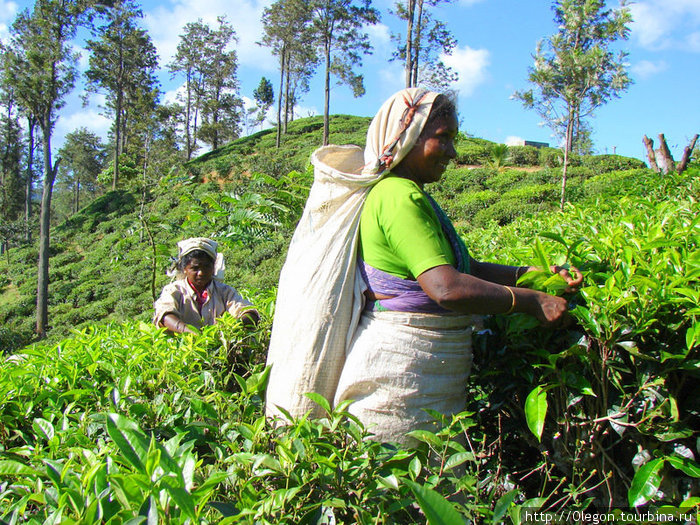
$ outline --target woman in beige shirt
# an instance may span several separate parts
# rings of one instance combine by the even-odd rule
[[[259,319],[259,312],[232,287],[222,283],[219,278],[223,276],[223,257],[216,251],[217,243],[210,239],[199,237],[187,239],[178,243],[179,253],[175,268],[177,280],[165,286],[159,298],[154,304],[155,312],[153,320],[156,325],[164,327],[173,332],[193,332],[205,325],[213,325],[218,317],[227,312],[239,319],[245,324],[256,324]]]

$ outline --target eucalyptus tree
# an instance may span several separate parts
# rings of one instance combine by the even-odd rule
[[[257,109],[257,114],[255,120],[258,123],[262,126],[267,112],[274,102],[275,99],[273,86],[270,80],[265,77],[262,77],[258,86],[253,94]]]
[[[238,93],[239,87],[237,76],[237,53],[231,47],[237,40],[234,29],[224,16],[217,17],[218,28],[214,29],[200,19],[186,24],[177,47],[176,55],[168,66],[173,78],[180,74],[184,76],[184,91],[179,97],[183,104],[183,119],[187,159],[189,160],[196,149],[198,140],[210,144],[214,150],[225,141],[238,137],[240,129],[242,102]]]
[[[529,69],[528,81],[535,87],[528,90],[516,92],[514,96],[522,102],[526,108],[531,108],[541,115],[556,134],[563,137],[564,159],[562,173],[561,208],[565,203],[568,158],[577,133],[583,138],[587,132],[585,121],[596,109],[614,97],[618,97],[632,83],[628,73],[627,54],[623,51],[614,51],[610,48],[616,41],[628,39],[632,19],[626,1],[622,0],[618,9],[606,9],[604,0],[556,0],[553,7],[555,14],[554,19],[558,27],[557,33],[538,43],[534,59],[534,66]]]
[[[407,0],[396,2],[394,14],[406,22],[406,34],[404,39],[401,34],[392,35],[392,39],[398,44],[392,59],[404,59],[405,83],[406,87],[415,87],[421,84],[437,89],[446,89],[449,84],[458,80],[458,74],[440,59],[441,54],[450,55],[457,44],[456,40],[444,22],[436,19],[428,9],[453,0]]]
[[[314,73],[319,61],[316,51],[315,38],[311,23],[313,3],[302,0],[278,0],[264,10],[262,20],[264,33],[261,44],[271,48],[273,54],[278,56],[280,74],[277,111],[277,131],[276,146],[280,148],[281,134],[285,132],[290,112],[292,113],[297,91],[308,92],[309,80]],[[282,110],[284,96],[284,113]]]
[[[26,139],[24,143],[26,150],[24,157],[24,237],[26,242],[30,242],[32,237],[32,229],[31,225],[33,185],[34,180],[33,167],[36,143],[34,134],[37,126],[37,117],[30,111],[23,107],[14,93],[15,80],[13,74],[13,64],[17,57],[17,53],[13,52],[12,48],[5,46],[0,41],[0,96],[4,101],[12,100],[15,108],[15,115],[25,118]]]
[[[195,22],[189,22],[184,27],[184,31],[181,35],[174,58],[168,66],[173,79],[180,73],[185,76],[184,90],[183,94],[178,94],[178,98],[183,102],[183,123],[185,138],[186,159],[190,159],[192,154],[197,148],[197,133],[199,121],[200,101],[204,71],[201,65],[203,58],[202,53],[207,27],[200,18]]]
[[[0,237],[0,254],[9,246],[9,242],[16,241],[17,225],[21,221],[24,208],[24,184],[22,178],[22,146],[23,140],[16,97],[12,86],[0,81],[0,222],[7,224],[13,224],[12,228],[4,228]],[[1,58],[0,62],[5,62]]]
[[[225,17],[217,17],[218,26],[215,30],[208,27],[204,34],[204,46],[202,50],[202,61],[200,65],[202,73],[201,94],[202,122],[199,133],[201,140],[216,149],[225,142],[237,138],[240,132],[241,114],[243,106],[239,93],[239,85],[237,77],[238,64],[236,51],[229,48],[238,40],[231,25]]]
[[[36,0],[33,11],[26,10],[19,14],[12,26],[9,47],[6,51],[8,58],[6,72],[11,81],[20,105],[35,117],[42,134],[44,178],[41,205],[37,297],[36,333],[41,337],[45,336],[48,320],[49,248],[50,241],[49,234],[51,197],[59,160],[53,163],[51,151],[51,139],[59,108],[63,107],[65,95],[73,88],[76,76],[77,55],[73,52],[70,43],[82,18],[88,11],[89,6],[81,0]]]
[[[112,130],[114,141],[113,148],[112,189],[116,189],[120,173],[119,157],[126,149],[126,130],[130,117],[154,110],[157,87],[155,72],[158,65],[157,52],[147,32],[137,26],[137,20],[143,16],[141,11],[133,0],[118,0],[105,10],[106,23],[95,30],[95,39],[88,40],[87,48],[90,52],[89,67],[86,73],[88,82],[87,87],[89,92],[105,92],[107,97],[106,108],[108,112],[114,119]]]
[[[82,127],[66,135],[64,143],[58,153],[62,161],[58,176],[72,191],[72,212],[76,214],[80,207],[80,195],[81,189],[94,195],[97,190],[97,177],[104,167],[106,156],[106,149],[100,137],[86,128]]]
[[[352,90],[354,96],[358,97],[364,94],[363,76],[354,72],[354,68],[362,65],[362,54],[370,54],[372,49],[367,33],[362,30],[369,24],[376,24],[379,20],[379,12],[371,6],[371,0],[316,0],[312,2],[312,20],[311,25],[314,37],[324,61],[324,80],[325,86],[323,144],[328,145],[329,139],[330,79],[332,74],[336,76],[339,84],[347,84]]]

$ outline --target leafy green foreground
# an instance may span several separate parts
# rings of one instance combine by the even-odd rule
[[[368,441],[360,424],[346,414],[347,405],[327,410],[327,418],[274,427],[262,416],[266,374],[263,367],[272,310],[271,295],[253,298],[267,314],[256,332],[246,332],[237,321],[226,319],[197,336],[170,336],[152,326],[136,322],[88,327],[57,344],[36,345],[0,363],[0,516],[7,522],[50,523],[402,523],[521,522],[521,509],[583,509],[593,506],[657,507],[666,504],[697,506],[699,402],[696,387],[700,374],[700,252],[700,218],[698,169],[683,177],[660,178],[649,174],[621,181],[612,174],[600,180],[599,198],[557,213],[518,219],[504,228],[490,227],[462,232],[472,252],[478,259],[514,263],[572,263],[585,272],[584,288],[571,298],[573,325],[553,330],[539,328],[525,315],[487,317],[474,338],[474,369],[467,386],[468,411],[450,419],[436,414],[440,430],[412,434],[424,444],[416,451]],[[532,285],[561,294],[561,283],[544,273],[529,277]]]

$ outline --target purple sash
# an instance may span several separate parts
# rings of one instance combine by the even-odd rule
[[[373,267],[359,259],[359,267],[363,278],[368,286],[368,290],[376,294],[390,295],[395,297],[373,301],[366,301],[365,310],[372,311],[394,311],[443,314],[450,311],[441,307],[424,292],[418,282],[397,277]]]

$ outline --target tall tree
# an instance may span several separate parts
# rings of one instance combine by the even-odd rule
[[[354,68],[362,65],[362,54],[370,54],[372,50],[367,33],[361,31],[366,24],[376,24],[379,20],[379,12],[371,6],[371,0],[358,0],[357,4],[352,0],[317,0],[312,3],[313,8],[312,23],[313,33],[324,60],[325,70],[324,74],[325,82],[323,144],[328,145],[329,139],[330,74],[337,76],[339,84],[346,84],[350,86],[355,97],[363,96],[364,92],[363,76],[355,73]]]
[[[232,140],[238,137],[240,132],[241,113],[243,105],[238,93],[237,64],[237,56],[236,51],[228,48],[237,41],[234,30],[225,17],[217,17],[218,28],[213,30],[207,27],[204,37],[204,47],[202,51],[202,61],[200,65],[202,73],[201,95],[202,115],[202,123],[199,134],[202,141],[210,145],[213,149],[217,149],[223,142]]]
[[[405,87],[415,87],[421,84],[437,89],[446,89],[449,84],[458,80],[458,74],[443,62],[440,58],[441,54],[450,55],[456,45],[456,40],[444,22],[435,19],[427,8],[436,7],[442,3],[448,3],[453,0],[405,0],[396,3],[394,14],[406,22],[406,35],[404,39],[400,34],[392,35],[393,40],[398,44],[392,59],[400,59],[404,61],[405,79]]]
[[[192,154],[197,148],[196,138],[199,121],[200,101],[200,95],[202,91],[202,79],[204,72],[201,66],[202,60],[202,51],[208,27],[200,19],[195,22],[187,23],[184,27],[184,32],[180,36],[175,57],[168,67],[173,78],[178,74],[183,74],[185,78],[184,93],[178,96],[184,104],[183,113],[183,121],[185,137],[185,145],[187,161],[191,158]]]
[[[0,254],[9,247],[9,243],[16,240],[14,236],[18,233],[17,225],[21,222],[24,205],[23,185],[21,164],[22,158],[22,131],[20,126],[18,109],[14,92],[11,86],[3,81],[0,85],[0,221],[7,225],[12,224],[11,228],[6,229],[0,240]]]
[[[17,55],[11,49],[5,46],[0,41],[0,98],[5,101],[12,101],[11,106],[17,106],[16,113],[25,117],[27,137],[26,144],[24,187],[24,235],[26,242],[31,242],[32,230],[31,224],[33,185],[34,178],[33,171],[33,163],[35,156],[35,142],[34,133],[37,126],[37,119],[32,112],[21,106],[21,102],[14,94],[14,86],[13,69],[11,60]],[[12,113],[9,107],[7,112]]]
[[[286,132],[286,124],[289,118],[290,108],[293,113],[295,92],[308,92],[309,79],[314,73],[318,63],[315,42],[315,35],[311,23],[313,3],[302,0],[278,0],[264,10],[262,19],[264,34],[261,44],[271,48],[274,55],[278,56],[280,65],[280,74],[277,110],[277,130],[276,147],[280,147],[282,133]]]
[[[555,14],[554,19],[559,29],[557,33],[538,45],[534,56],[535,64],[529,70],[528,80],[535,87],[526,91],[519,91],[514,94],[528,108],[535,109],[545,120],[556,134],[563,137],[564,160],[562,172],[561,209],[565,204],[568,161],[577,130],[586,134],[585,120],[596,109],[626,89],[632,83],[627,71],[626,54],[623,50],[616,53],[609,48],[618,40],[628,38],[631,15],[625,0],[621,0],[620,9],[606,10],[604,0],[556,0],[553,7]]]
[[[257,113],[255,120],[255,122],[262,126],[268,111],[274,102],[274,89],[271,81],[264,77],[262,77],[260,82],[253,94],[254,99],[256,103]]]
[[[19,15],[12,26],[9,54],[9,70],[20,104],[35,117],[42,134],[44,175],[41,205],[37,300],[36,331],[40,338],[45,336],[48,320],[49,251],[50,240],[49,236],[51,195],[59,161],[52,163],[51,138],[58,111],[63,105],[64,96],[74,87],[77,56],[72,51],[69,42],[74,35],[81,16],[85,15],[87,6],[80,1],[60,0],[37,0],[32,13],[25,11]]]
[[[126,124],[132,111],[146,100],[152,100],[154,91],[157,91],[155,73],[157,66],[157,55],[155,47],[146,31],[136,26],[136,20],[142,17],[142,12],[132,0],[121,0],[113,3],[106,11],[107,22],[95,31],[96,40],[88,40],[87,47],[90,52],[89,67],[86,73],[88,81],[88,91],[96,92],[102,90],[106,92],[108,113],[114,116],[112,131],[114,136],[112,189],[116,189],[119,179],[119,156],[125,150],[126,138],[125,134]],[[151,111],[156,104],[151,103]]]
[[[72,196],[72,212],[76,214],[80,207],[80,195],[81,189],[94,195],[97,189],[97,177],[104,167],[106,154],[105,146],[99,136],[90,131],[86,128],[82,127],[66,135],[65,141],[58,154],[62,161],[61,167],[59,171],[59,177],[65,184],[71,188]]]

